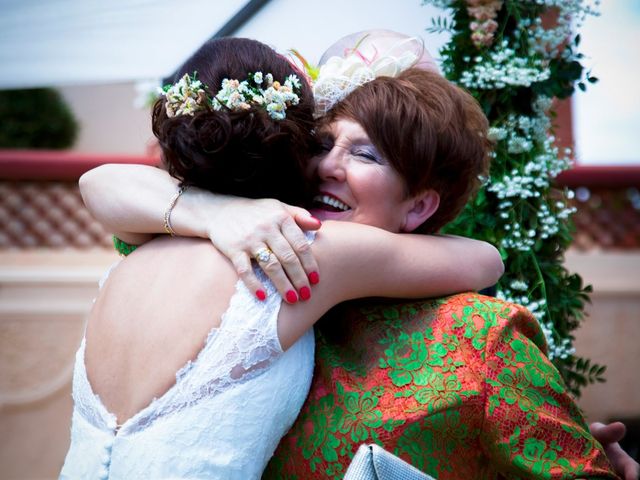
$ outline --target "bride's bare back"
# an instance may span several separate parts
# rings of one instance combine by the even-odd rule
[[[211,329],[217,327],[234,291],[237,277],[229,262],[207,240],[159,238],[138,249],[114,269],[102,289],[90,314],[87,327],[85,359],[87,374],[94,392],[99,395],[107,410],[116,415],[120,424],[148,405],[153,399],[162,396],[175,382],[177,373],[189,360],[193,360],[202,348]]]

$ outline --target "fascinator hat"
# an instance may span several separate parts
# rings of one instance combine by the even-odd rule
[[[317,70],[311,74],[313,85],[313,91],[316,108],[315,113],[317,117],[324,115],[337,103],[358,87],[367,83],[378,77],[384,76],[395,77],[405,70],[417,65],[421,59],[425,50],[422,40],[416,37],[394,38],[395,42],[389,45],[389,38],[383,38],[379,39],[368,34],[361,38],[353,48],[346,49],[343,55],[332,56]],[[379,44],[385,44],[386,49],[378,47]]]

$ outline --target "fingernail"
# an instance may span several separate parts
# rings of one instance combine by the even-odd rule
[[[319,274],[316,272],[314,271],[308,274],[308,278],[311,284],[315,285],[315,284],[319,283]]]
[[[266,294],[263,290],[259,289],[261,290],[257,290],[255,294],[257,298],[261,301],[264,301],[266,298]]]
[[[314,220],[319,223],[322,223],[321,220],[320,220],[317,218],[311,215],[310,214],[310,218]]]
[[[296,303],[298,299],[298,296],[294,290],[290,290],[286,292],[286,300],[290,303]]]
[[[300,298],[305,301],[309,299],[311,296],[311,292],[309,288],[310,287],[304,286],[299,290]]]

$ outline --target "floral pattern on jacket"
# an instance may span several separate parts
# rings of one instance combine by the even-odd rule
[[[460,479],[615,477],[600,446],[591,436],[578,408],[566,389],[558,372],[545,355],[546,346],[540,326],[524,307],[468,292],[443,299],[407,303],[353,302],[333,309],[317,326],[316,372],[310,393],[297,421],[281,442],[263,478],[276,479],[342,478],[360,443],[375,442],[439,480]]]

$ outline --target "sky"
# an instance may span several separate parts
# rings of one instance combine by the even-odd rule
[[[581,50],[586,56],[583,62],[599,80],[597,84],[589,86],[586,92],[578,92],[574,98],[574,131],[576,139],[578,164],[586,165],[605,164],[640,165],[640,54],[638,50],[640,43],[640,0],[604,0],[601,4],[601,16],[588,18],[581,30]]]

